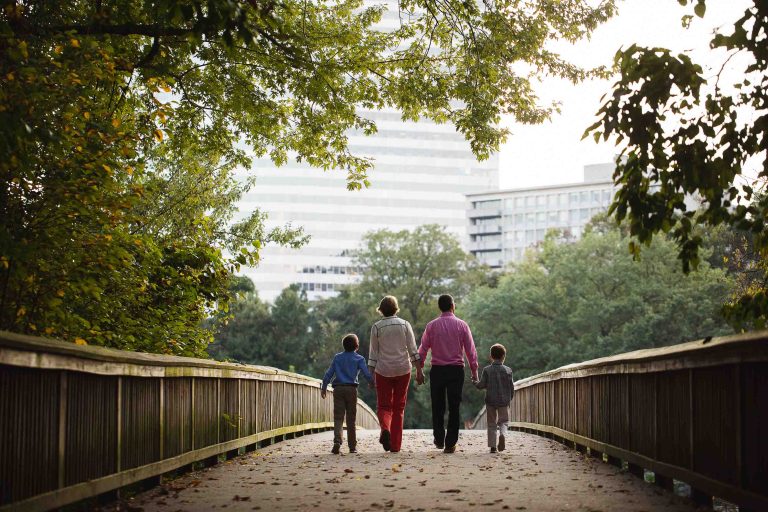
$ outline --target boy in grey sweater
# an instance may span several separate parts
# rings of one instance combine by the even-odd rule
[[[500,344],[495,344],[490,349],[490,356],[493,364],[484,367],[480,380],[473,382],[478,389],[486,389],[485,401],[488,438],[488,444],[491,453],[497,453],[496,429],[500,432],[498,443],[498,452],[505,450],[505,436],[507,432],[507,424],[509,420],[509,407],[514,394],[514,386],[512,370],[503,364],[506,356],[506,348]]]

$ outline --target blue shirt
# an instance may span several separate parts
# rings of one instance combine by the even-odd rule
[[[366,379],[371,383],[373,379],[367,367],[365,358],[356,352],[348,352],[344,351],[335,355],[333,361],[323,377],[322,386],[323,390],[327,389],[329,383],[339,384],[358,385],[358,372],[362,372]]]

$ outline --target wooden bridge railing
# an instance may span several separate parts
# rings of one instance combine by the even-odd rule
[[[604,453],[613,464],[627,463],[630,471],[640,476],[647,470],[654,472],[656,483],[671,488],[674,479],[690,484],[695,501],[710,502],[713,496],[738,504],[741,510],[768,510],[768,330],[758,333],[692,342],[663,348],[638,351],[567,366],[518,381],[511,409],[510,428],[551,437],[601,458]],[[486,429],[484,408],[475,419],[473,429]]]
[[[73,344],[0,332],[0,510],[47,510],[115,490],[137,482],[157,480],[160,475],[202,461],[214,464],[220,454],[232,455],[285,437],[332,428],[332,395],[323,401],[319,393],[320,380],[271,368],[224,363],[209,360],[135,353]],[[378,428],[376,414],[360,400],[356,423],[363,428]]]

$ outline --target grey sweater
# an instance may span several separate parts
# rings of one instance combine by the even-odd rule
[[[475,385],[478,389],[486,389],[485,404],[495,407],[505,407],[509,405],[514,395],[514,384],[512,370],[500,362],[495,361],[490,365],[486,366],[483,370],[481,378]]]

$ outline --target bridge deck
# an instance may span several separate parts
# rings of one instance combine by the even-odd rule
[[[432,446],[430,433],[426,431],[406,431],[402,451],[398,454],[384,453],[377,442],[378,432],[360,431],[358,454],[347,454],[345,446],[340,456],[330,454],[332,436],[330,432],[285,441],[204,470],[193,472],[131,499],[129,509],[149,511],[268,510],[321,510],[378,511],[390,509],[405,510],[461,510],[471,507],[494,510],[561,511],[695,511],[692,502],[662,490],[612,466],[589,458],[548,439],[517,432],[510,433],[507,451],[500,454],[488,454],[484,432],[462,430],[458,453],[447,456]]]

